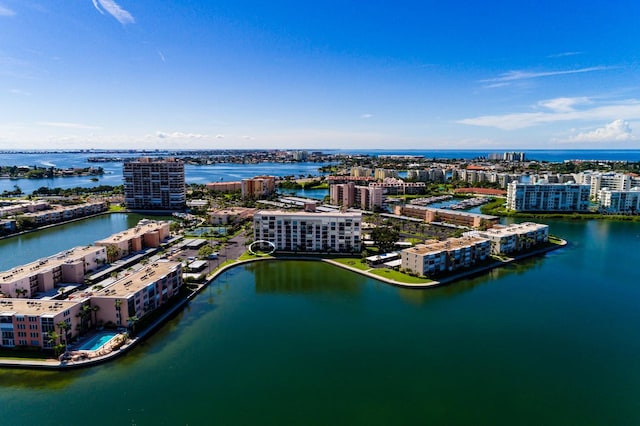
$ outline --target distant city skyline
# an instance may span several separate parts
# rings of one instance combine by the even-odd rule
[[[266,149],[483,149],[487,150],[566,149],[640,149],[640,25],[640,2],[635,0],[605,1],[471,2],[406,1],[340,2],[334,0],[305,4],[289,1],[222,0],[216,1],[146,2],[123,0],[0,0],[0,149]]]

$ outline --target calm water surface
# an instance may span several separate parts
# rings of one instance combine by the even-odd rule
[[[429,291],[401,290],[319,262],[287,261],[253,263],[225,273],[190,304],[188,308],[132,353],[110,364],[80,371],[61,373],[6,370],[0,371],[0,424],[129,424],[134,425],[181,424],[530,424],[638,424],[640,420],[640,341],[637,337],[640,326],[640,282],[636,276],[640,228],[637,224],[593,222],[551,223],[551,231],[572,241],[568,247],[479,277]]]

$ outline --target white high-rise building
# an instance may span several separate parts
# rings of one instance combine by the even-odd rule
[[[513,182],[507,186],[507,209],[518,211],[573,211],[577,212],[589,210],[589,185],[571,184],[528,184]]]
[[[361,248],[361,223],[362,217],[361,213],[305,212],[292,212],[276,210],[263,210],[255,213],[254,218],[254,241],[265,240],[274,244],[277,251],[328,252],[359,252]]]

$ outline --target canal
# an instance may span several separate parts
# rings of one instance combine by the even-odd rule
[[[571,241],[566,248],[444,287],[425,291],[395,288],[326,264],[310,261],[266,261],[241,266],[224,273],[161,330],[125,357],[95,368],[70,372],[0,371],[0,423],[16,425],[103,424],[167,425],[184,424],[493,424],[639,424],[640,418],[637,396],[640,392],[640,341],[636,336],[640,325],[640,289],[634,264],[639,260],[640,226],[628,223],[550,221],[551,232]],[[101,230],[89,240],[104,237]]]

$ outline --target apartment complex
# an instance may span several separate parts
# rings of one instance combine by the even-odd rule
[[[473,231],[463,234],[466,236],[474,236],[484,238],[491,242],[491,254],[508,254],[520,251],[548,241],[549,235],[549,229],[548,225],[540,224],[529,222],[524,223],[505,225],[497,225],[492,228],[482,231]]]
[[[601,210],[611,213],[636,213],[640,212],[640,187],[636,187],[628,190],[612,190],[607,188],[601,189],[598,193],[598,198]]]
[[[0,328],[1,336],[0,347],[12,348],[17,346],[26,347],[37,347],[50,350],[57,342],[51,341],[49,333],[54,331],[60,335],[68,334],[67,337],[73,337],[81,327],[82,318],[80,314],[82,307],[86,302],[19,299],[0,299]],[[66,331],[59,327],[61,323],[65,324]]]
[[[117,255],[115,259],[109,259],[110,262],[147,248],[159,247],[161,243],[170,236],[170,223],[166,221],[161,221],[141,220],[136,227],[114,234],[105,239],[94,242],[96,246],[106,247],[113,246],[117,248]]]
[[[515,182],[508,184],[507,195],[507,209],[518,211],[563,211],[561,212],[574,211],[579,212],[588,211],[589,207],[589,200],[590,186],[583,184],[547,184],[543,183],[539,184],[526,184]]]
[[[406,182],[401,179],[391,178],[386,178],[381,182],[373,182],[369,184],[369,188],[382,188],[385,194],[393,195],[404,194],[423,194],[426,190],[426,184],[423,182]]]
[[[275,176],[258,176],[248,179],[243,179],[241,182],[241,193],[243,198],[247,198],[258,199],[267,197],[273,194],[276,188],[275,180]]]
[[[31,219],[36,226],[39,226],[56,223],[97,214],[106,211],[108,207],[107,203],[103,201],[98,202],[92,202],[79,204],[68,206],[55,206],[48,209],[30,212],[26,212],[20,217]]]
[[[209,217],[209,224],[218,225],[239,224],[250,219],[257,210],[254,208],[234,207],[229,208],[212,210],[208,213]]]
[[[353,207],[372,211],[382,206],[384,199],[383,189],[374,187],[364,186],[356,186],[353,182],[342,184],[334,184],[330,185],[330,203],[348,208]]]
[[[424,244],[419,244],[413,247],[401,251],[401,268],[421,276],[431,276],[473,266],[475,264],[488,258],[490,254],[491,244],[489,240],[475,236],[466,236],[458,238],[452,238],[442,241],[428,241]]]
[[[54,289],[56,285],[63,283],[75,283],[80,284],[84,282],[84,277],[87,273],[98,269],[108,261],[105,247],[87,246],[77,247],[12,269],[0,273],[0,291],[6,296],[14,298],[32,298],[38,293],[42,293]]]
[[[163,159],[139,158],[138,160],[124,162],[123,169],[125,203],[128,208],[136,210],[184,210],[186,199],[185,173],[184,164],[181,160],[171,158]]]
[[[212,192],[225,192],[223,193],[230,192],[241,191],[242,185],[240,181],[233,181],[229,182],[217,182],[207,183],[206,186],[207,189]]]
[[[361,213],[299,212],[273,211],[263,210],[257,212],[254,216],[254,240],[265,240],[274,244],[277,251],[329,252],[359,252],[361,248]]]
[[[499,217],[491,215],[480,214],[444,209],[434,208],[411,204],[394,206],[394,214],[421,219],[428,223],[441,222],[460,226],[476,228],[490,228],[499,222]]]
[[[117,281],[101,290],[90,297],[91,305],[99,308],[97,312],[97,319],[105,324],[111,323],[118,326],[130,326],[132,321],[139,319],[161,306],[178,293],[183,283],[181,262],[172,262],[158,261],[152,264],[145,265],[142,269]]]
[[[445,170],[440,168],[431,168],[429,169],[409,169],[407,172],[407,179],[412,180],[426,182],[434,182],[441,183],[445,181]]]

